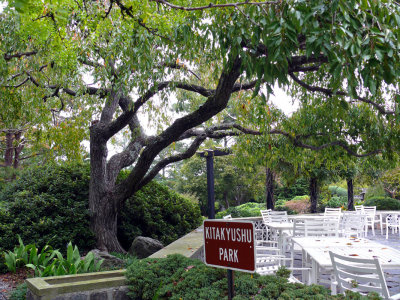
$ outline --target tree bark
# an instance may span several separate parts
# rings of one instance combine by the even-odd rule
[[[226,207],[227,210],[229,208],[228,193],[228,192],[226,191],[223,192],[223,197]]]
[[[90,129],[90,150],[91,172],[89,192],[89,208],[91,216],[91,229],[96,236],[97,248],[103,251],[125,253],[125,251],[117,239],[117,221],[120,204],[112,190],[114,185],[107,181],[106,168],[106,163],[107,153],[106,142],[101,135],[100,124],[95,124]]]
[[[317,211],[318,192],[318,179],[315,177],[311,177],[310,180],[309,188],[310,190],[310,196],[311,208],[310,206],[311,213],[316,213]]]
[[[274,181],[274,175],[272,171],[269,167],[266,167],[266,203],[267,209],[274,209],[274,189],[273,185]]]
[[[348,178],[347,181],[348,198],[347,209],[350,210],[354,210],[354,199],[353,184],[353,180],[352,178]]]
[[[7,132],[6,135],[6,147],[4,159],[5,161],[5,167],[10,167],[12,166],[13,158],[13,153],[14,151],[13,146],[14,136],[11,132]]]

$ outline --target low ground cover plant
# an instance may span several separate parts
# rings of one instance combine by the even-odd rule
[[[8,251],[4,253],[5,263],[9,271],[16,272],[16,269],[20,267],[31,268],[34,272],[35,276],[40,277],[55,276],[75,274],[79,273],[96,272],[100,270],[103,260],[95,261],[95,258],[92,252],[89,252],[84,259],[81,259],[78,247],[74,247],[70,241],[67,247],[66,258],[61,254],[59,250],[54,250],[51,246],[45,245],[39,252],[34,243],[25,245],[19,236],[19,245],[14,248],[14,251]]]
[[[129,295],[132,299],[139,300],[166,299],[177,300],[181,299],[190,300],[218,300],[227,298],[227,287],[226,270],[208,267],[198,260],[194,260],[175,254],[166,258],[137,260],[128,267],[126,274],[130,290]],[[289,283],[287,277],[289,272],[283,268],[277,275],[261,276],[257,274],[253,275],[241,272],[235,272],[234,278],[235,290],[235,300],[253,299],[257,300],[266,299],[282,300],[305,299],[319,299],[323,300],[338,299],[382,299],[375,294],[364,297],[357,293],[350,292],[344,295],[331,296],[329,289],[319,285],[312,285],[308,286],[300,284]]]

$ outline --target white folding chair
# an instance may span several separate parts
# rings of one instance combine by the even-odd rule
[[[342,213],[341,208],[332,208],[326,207],[324,213],[324,219],[335,220],[336,220],[339,224]]]
[[[344,212],[342,216],[340,229],[343,236],[348,237],[355,236],[361,238],[359,237],[364,237],[365,227],[365,223],[366,215],[361,213],[353,212]]]
[[[399,232],[399,237],[400,235],[400,215],[396,214],[391,214],[386,217],[386,239],[388,239],[388,235],[389,229],[392,229],[392,234],[396,233],[394,232]]]
[[[274,274],[278,271],[280,267],[285,267],[291,271],[296,270],[302,270],[303,282],[308,284],[310,281],[310,268],[305,267],[297,268],[293,268],[291,261],[292,259],[285,256],[281,254],[280,249],[276,247],[277,245],[273,245],[274,241],[269,241],[272,245],[269,247],[256,247],[256,273],[263,275],[269,275]],[[302,283],[291,274],[288,280],[292,282]],[[290,267],[287,266],[287,262],[289,262]]]
[[[287,211],[274,211],[271,210],[267,211],[269,222],[276,223],[288,222],[288,220]]]
[[[386,299],[400,299],[400,294],[390,296],[382,269],[378,259],[377,258],[371,259],[367,259],[343,256],[329,251],[329,254],[331,259],[335,277],[335,281],[330,282],[332,290],[335,290],[336,285],[342,290],[351,290],[363,294],[367,294],[370,292],[376,292]]]
[[[336,219],[329,219],[323,218],[325,219],[308,219],[304,220],[304,226],[305,236],[315,236],[334,237],[338,237],[339,235],[339,224]]]
[[[272,210],[270,209],[266,209],[268,210],[260,210],[261,216],[262,216],[263,228],[259,229],[256,230],[256,239],[257,245],[262,245],[263,242],[268,240],[269,238],[269,230],[267,225],[269,222],[269,217],[268,212]]]
[[[364,213],[364,206],[362,205],[357,205],[355,206],[354,207],[356,212],[363,213]]]
[[[368,232],[368,228],[370,225],[373,233],[373,236],[375,236],[375,230],[374,232],[375,223],[379,223],[381,221],[375,217],[377,217],[376,212],[376,206],[364,206],[363,208],[364,212],[367,215],[366,222],[365,232],[366,236]],[[381,234],[383,234],[383,230],[381,225]]]

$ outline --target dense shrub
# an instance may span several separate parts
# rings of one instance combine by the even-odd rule
[[[399,200],[388,197],[375,197],[369,199],[364,202],[364,206],[376,206],[377,211],[378,210],[400,210],[400,202]]]
[[[372,187],[369,187],[366,192],[364,199],[366,200],[379,197],[386,197],[387,195],[386,191],[385,191],[383,186],[380,184],[376,185]]]
[[[347,189],[341,187],[335,186],[329,186],[328,188],[332,195],[336,195],[340,197],[346,197],[347,199]]]
[[[227,295],[227,286],[226,271],[222,269],[211,268],[206,266],[200,261],[187,258],[180,255],[171,255],[166,258],[160,259],[150,259],[138,260],[128,267],[126,274],[130,291],[129,295],[135,300],[166,299],[176,300],[181,299],[189,300],[193,299],[198,300],[214,300],[226,299]],[[283,275],[287,275],[287,272],[280,272],[281,276],[261,276],[257,274],[252,275],[242,272],[235,272],[235,300],[250,299],[280,299],[284,300],[301,299],[373,299],[368,297],[362,298],[360,294],[350,293],[346,296],[341,295],[335,296],[330,296],[330,290],[318,285],[306,285],[289,283]]]
[[[266,209],[266,204],[264,203],[249,202],[238,206],[228,208],[227,210],[219,212],[216,214],[216,218],[219,219],[223,217],[224,216],[231,214],[233,218],[248,217],[252,217],[261,216],[260,210],[262,210]]]
[[[279,211],[287,211],[287,214],[290,215],[297,214],[297,212],[293,210],[289,207],[284,205],[280,206],[276,206],[275,205],[274,210]]]
[[[284,206],[288,208],[292,211],[297,212],[295,213],[301,214],[310,212],[311,203],[310,202],[309,196],[298,196],[293,199],[294,200],[286,201],[284,205]]]
[[[336,208],[344,206],[345,207],[347,207],[347,197],[341,197],[336,196],[332,197],[325,203],[326,207]]]
[[[127,200],[123,208],[119,219],[118,234],[119,239],[123,247],[129,248],[134,238],[140,235],[157,239],[161,241],[165,244],[168,244],[200,225],[202,219],[199,207],[190,200],[171,190],[167,187],[156,182],[151,182],[140,190],[132,197]]]
[[[308,194],[309,190],[309,183],[307,179],[305,178],[298,178],[294,183],[289,186],[285,186],[277,188],[276,187],[275,194],[276,198],[279,199],[292,199],[296,196]]]
[[[5,207],[0,213],[0,244],[1,250],[11,250],[18,244],[17,235],[21,236],[22,240],[29,244],[35,243],[40,249],[48,243],[59,249],[64,249],[70,240],[82,250],[88,250],[94,246],[94,236],[89,229],[88,197],[89,171],[88,165],[74,163],[59,165],[52,164],[28,169],[21,173],[19,178],[4,188],[0,195],[0,199],[6,203]]]
[[[0,194],[0,202],[6,203],[4,209],[0,209],[0,250],[12,250],[18,243],[18,233],[26,244],[35,244],[39,249],[49,243],[56,249],[64,250],[69,240],[83,252],[93,249],[95,242],[94,236],[89,229],[88,197],[90,174],[89,165],[75,163],[59,165],[55,164],[31,168],[23,172],[19,179],[8,185]],[[125,247],[129,247],[128,243],[138,235],[144,235],[160,239],[163,243],[168,243],[183,235],[200,224],[201,220],[200,212],[196,204],[161,185],[154,183],[150,183],[126,202],[126,206],[121,209],[123,213],[119,234]]]

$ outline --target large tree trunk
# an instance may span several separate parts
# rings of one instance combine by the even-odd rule
[[[318,192],[318,179],[315,177],[311,177],[310,180],[309,188],[310,190],[310,195],[311,209],[310,207],[311,213],[316,213],[317,211]]]
[[[125,253],[117,238],[117,218],[120,204],[112,190],[114,185],[107,181],[106,170],[106,164],[107,152],[106,143],[100,134],[100,130],[96,130],[96,124],[90,128],[90,150],[91,172],[89,194],[89,206],[91,217],[91,229],[96,236],[97,244],[97,248],[103,251]]]
[[[269,167],[266,167],[266,203],[267,209],[274,209],[274,189],[273,185],[274,181],[274,175],[272,171]]]
[[[13,146],[14,136],[11,132],[7,132],[6,135],[6,146],[4,159],[5,165],[4,163],[5,167],[10,167],[12,166],[13,158],[13,153],[14,151]]]
[[[353,184],[353,180],[352,178],[348,178],[347,181],[348,198],[347,209],[350,210],[354,210],[354,199]]]

